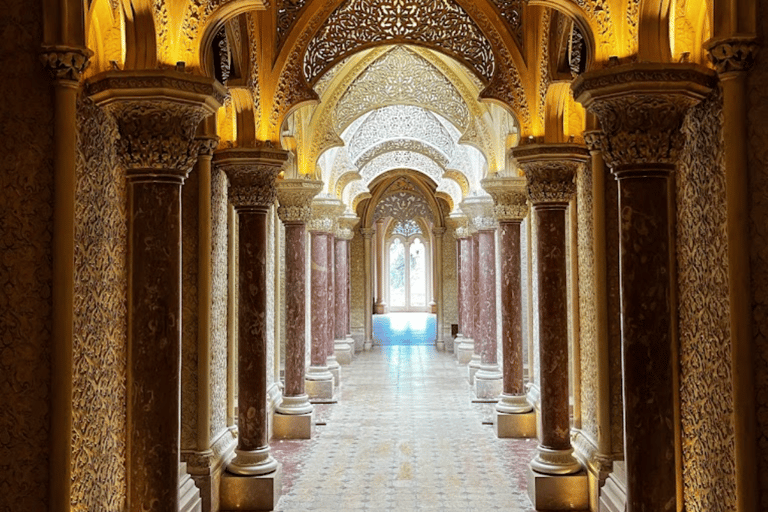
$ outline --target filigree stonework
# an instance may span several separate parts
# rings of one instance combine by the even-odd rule
[[[90,57],[94,54],[89,48],[81,48],[62,46],[44,46],[41,52],[40,57],[42,63],[50,75],[52,79],[79,82],[82,77],[83,72],[87,69],[90,63]]]
[[[735,72],[746,72],[753,66],[759,47],[756,41],[752,38],[738,39],[740,38],[730,38],[726,39],[718,39],[712,40],[706,45],[709,59],[712,63],[719,74],[723,74]]]
[[[299,179],[285,179],[277,181],[277,195],[279,203],[278,211],[278,215],[282,222],[297,222],[304,223],[308,222],[312,215],[311,204],[313,199],[322,189],[322,181]]]

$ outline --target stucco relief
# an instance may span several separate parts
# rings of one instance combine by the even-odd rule
[[[71,506],[73,511],[122,511],[126,492],[125,449],[126,445],[127,286],[127,190],[124,174],[117,164],[114,143],[117,133],[115,123],[87,98],[78,103],[78,134],[76,159],[75,252],[73,350],[73,420],[71,462],[72,473]]]
[[[724,144],[722,136],[722,96],[717,92],[689,111],[682,128],[687,140],[678,167],[677,180],[677,254],[679,301],[680,391],[683,453],[683,476],[685,508],[689,511],[715,511],[736,510],[735,439],[733,420],[733,376],[731,372],[731,334],[730,330],[726,214]]]
[[[360,333],[364,328],[365,281],[364,268],[365,262],[363,237],[356,232],[354,238],[350,241],[351,289],[351,301],[350,305],[351,315],[351,327],[352,333]]]
[[[593,241],[594,237],[592,187],[593,182],[591,165],[583,165],[576,176],[578,212],[577,228],[578,288],[580,346],[581,412],[582,431],[590,438],[594,445],[598,445],[597,404],[598,381],[597,358],[597,348],[594,285],[595,278]]]
[[[228,212],[227,189],[227,179],[225,173],[215,167],[212,171],[211,185],[212,199],[212,272],[211,354],[211,374],[210,378],[211,388],[211,439],[216,439],[227,427],[227,336],[228,252],[227,216]]]
[[[761,509],[768,509],[768,328],[768,245],[768,90],[765,86],[768,81],[768,56],[763,48],[758,55],[748,79],[749,102],[748,106],[749,132],[750,217],[752,301],[752,334],[755,346],[755,381],[758,391],[756,399],[758,427],[759,464],[758,473],[760,481],[761,499]],[[764,38],[768,32],[768,0],[758,0],[758,35]]]
[[[181,450],[197,450],[198,408],[198,258],[198,191],[199,176],[196,168],[190,174],[182,188],[182,318],[181,373]]]
[[[51,271],[53,116],[52,88],[38,58],[42,36],[40,4],[9,2],[4,5],[0,27],[4,34],[0,62],[4,78],[4,99],[0,104],[0,137],[4,155],[0,163],[0,243],[3,257],[0,261],[0,390],[4,404],[0,420],[0,441],[3,453],[0,472],[9,477],[0,484],[0,496],[19,510],[46,510],[48,489],[48,452],[51,306]]]

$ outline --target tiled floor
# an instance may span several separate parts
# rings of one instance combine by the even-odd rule
[[[388,345],[357,355],[352,365],[342,367],[342,386],[337,404],[316,406],[316,426],[311,441],[275,441],[272,445],[274,456],[283,463],[283,495],[276,509],[282,511],[479,511],[533,511],[526,492],[525,473],[537,441],[496,439],[489,421],[492,408],[487,404],[471,404],[465,366],[459,366],[452,355],[424,345]]]

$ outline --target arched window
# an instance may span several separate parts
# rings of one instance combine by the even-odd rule
[[[428,287],[430,280],[428,274],[428,241],[424,238],[420,227],[415,221],[409,220],[398,223],[393,229],[387,245],[387,254],[388,303],[390,311],[428,311],[430,297]]]

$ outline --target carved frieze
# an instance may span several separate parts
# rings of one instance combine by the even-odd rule
[[[668,64],[664,65],[643,63],[619,66],[585,73],[575,80],[572,86],[574,97],[588,110],[598,117],[603,133],[600,137],[600,145],[606,162],[618,176],[624,171],[642,165],[662,166],[672,169],[685,142],[680,130],[686,111],[708,94],[715,82],[714,72],[692,64]]]
[[[90,64],[90,57],[94,54],[91,50],[86,48],[63,46],[44,46],[40,54],[41,61],[53,80],[62,80],[79,82],[83,73]]]
[[[276,197],[275,180],[287,158],[287,153],[267,146],[256,148],[238,148],[219,151],[214,156],[214,165],[220,170],[226,173],[229,180],[229,199],[236,209],[249,208],[268,208],[274,204]]]
[[[528,209],[526,187],[526,181],[524,178],[512,177],[497,177],[486,179],[482,181],[483,188],[490,194],[494,201],[494,213],[497,220],[501,222],[506,221],[521,221],[527,215]]]
[[[297,179],[284,179],[277,182],[277,195],[279,203],[278,212],[278,216],[283,223],[305,223],[309,221],[312,215],[311,204],[313,199],[322,189],[322,182],[317,180]]]
[[[749,70],[753,66],[759,47],[754,38],[750,37],[742,38],[733,37],[723,39],[719,38],[710,40],[706,46],[709,59],[715,67],[716,71],[720,74],[736,72],[744,72]]]
[[[164,174],[184,179],[197,159],[202,142],[195,138],[195,132],[202,119],[214,113],[223,102],[226,92],[223,86],[213,79],[188,75],[175,71],[163,70],[135,72],[110,71],[97,76],[88,84],[88,93],[93,101],[113,116],[117,124],[119,135],[116,145],[119,159],[127,171],[128,176]]]
[[[511,149],[511,156],[515,158],[528,179],[527,191],[528,197],[532,204],[569,202],[575,193],[576,189],[574,178],[579,167],[585,163],[589,157],[589,153],[585,147],[574,144],[532,144]]]

